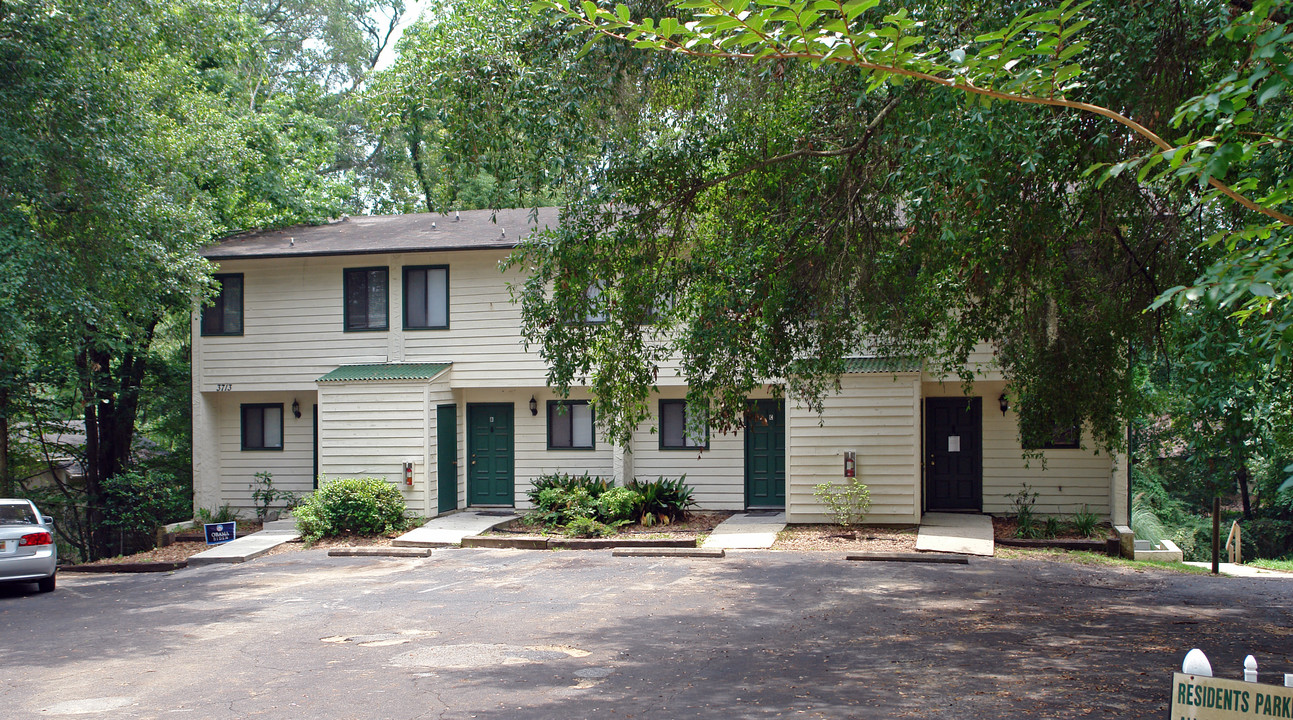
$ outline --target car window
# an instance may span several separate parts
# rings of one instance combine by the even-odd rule
[[[0,525],[40,524],[32,511],[30,505],[22,504],[5,504],[0,506]]]

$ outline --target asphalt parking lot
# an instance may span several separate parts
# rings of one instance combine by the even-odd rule
[[[1196,576],[1040,561],[972,559],[967,566],[849,562],[829,553],[748,552],[717,560],[612,557],[609,551],[445,550],[428,559],[330,558],[321,551],[277,555],[237,566],[211,566],[158,575],[60,575],[58,591],[42,596],[25,587],[0,587],[0,707],[5,718],[691,718],[1165,718],[1171,674],[1191,647],[1204,648],[1219,676],[1240,678],[1244,655],[1254,653],[1267,683],[1293,670],[1293,581]]]

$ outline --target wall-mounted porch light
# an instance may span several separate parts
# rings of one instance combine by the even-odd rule
[[[296,419],[300,419],[301,417],[300,406],[298,400],[294,398],[291,408],[293,414]]]
[[[536,397],[533,394],[529,401],[529,408],[532,416],[537,416],[538,409],[538,405]]]
[[[999,397],[999,407],[1004,417],[1009,409],[1009,404],[1008,399],[1004,391]]]

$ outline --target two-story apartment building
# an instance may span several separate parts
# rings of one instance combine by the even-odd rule
[[[1000,373],[993,369],[989,349],[980,356],[972,396],[964,396],[959,380],[933,377],[916,360],[859,357],[850,361],[839,392],[828,399],[821,414],[765,395],[750,398],[759,410],[742,433],[697,435],[687,432],[684,379],[661,372],[653,422],[640,427],[627,448],[601,438],[587,394],[560,401],[547,386],[544,362],[521,343],[519,307],[512,302],[508,285],[523,280],[519,270],[501,272],[499,263],[526,234],[558,223],[557,209],[545,207],[534,216],[527,210],[348,218],[331,224],[243,234],[220,242],[203,253],[218,266],[219,297],[193,315],[193,388],[195,505],[250,507],[254,474],[269,470],[277,487],[308,493],[319,477],[380,476],[402,489],[411,512],[427,516],[469,506],[526,506],[525,491],[536,476],[555,471],[625,479],[685,476],[702,508],[715,509],[784,508],[791,523],[827,521],[812,493],[815,484],[844,477],[847,457],[872,494],[871,523],[916,523],[927,510],[1010,511],[1010,496],[1027,483],[1039,494],[1035,511],[1046,514],[1089,510],[1126,522],[1126,463],[1082,447],[1077,432],[1043,451],[1046,461],[1025,462]]]

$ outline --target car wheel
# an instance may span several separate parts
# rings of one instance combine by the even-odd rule
[[[56,575],[52,575],[47,578],[40,579],[37,583],[39,592],[45,593],[54,591],[56,586]]]

